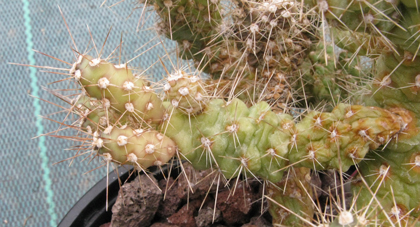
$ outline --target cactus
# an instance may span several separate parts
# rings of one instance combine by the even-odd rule
[[[154,1],[141,2],[154,7],[159,17],[157,29],[162,34],[178,43],[180,57],[194,60],[197,72],[175,69],[161,82],[152,87],[151,82],[136,75],[127,64],[114,64],[107,60],[79,53],[77,60],[69,70],[69,75],[80,88],[80,93],[71,103],[71,112],[77,116],[77,126],[84,134],[83,143],[89,143],[88,150],[104,158],[105,163],[130,164],[145,172],[148,167],[164,165],[172,159],[188,160],[195,169],[215,169],[228,180],[253,178],[268,184],[266,194],[274,224],[291,226],[300,225],[324,226],[419,225],[420,206],[419,191],[420,154],[418,147],[420,143],[418,93],[420,85],[419,32],[420,17],[418,0],[385,1],[379,0],[346,1],[330,0],[294,0],[234,2],[228,6],[219,1]],[[344,173],[354,165],[358,175],[350,177],[354,201],[349,201],[335,193],[330,194],[329,201],[336,201],[337,213],[328,215],[320,208],[314,191],[307,179],[311,172],[333,169],[340,172],[341,188],[344,188]],[[208,73],[210,78],[204,79],[203,72]]]
[[[93,58],[82,54],[83,61],[76,63],[74,75],[81,74],[84,81],[91,81],[90,84],[82,84],[88,96],[98,98],[109,99],[109,109],[118,111],[118,122],[109,121],[109,127],[98,127],[99,138],[103,141],[99,147],[99,154],[106,154],[119,163],[127,163],[129,154],[138,147],[142,150],[145,145],[141,139],[149,138],[152,131],[144,133],[149,130],[158,130],[161,134],[154,135],[162,145],[159,149],[167,149],[171,155],[175,155],[174,141],[178,150],[196,167],[202,169],[218,166],[227,179],[238,175],[238,169],[242,168],[256,176],[273,181],[279,181],[281,177],[280,171],[275,175],[276,170],[282,168],[281,161],[273,162],[273,158],[279,157],[301,166],[313,167],[316,169],[337,168],[341,165],[345,170],[363,158],[369,149],[374,149],[390,140],[400,129],[401,121],[394,113],[378,108],[340,104],[331,113],[311,112],[296,124],[290,114],[274,114],[266,102],[259,102],[249,108],[239,99],[226,100],[215,98],[208,98],[199,78],[180,71],[170,75],[164,87],[166,103],[162,103],[152,91],[146,92],[136,85],[139,91],[134,90],[132,96],[124,86],[118,86],[113,78],[115,66],[100,59],[96,65],[90,64]],[[130,69],[123,69],[124,80],[120,78],[119,84],[128,84],[127,81],[136,81]],[[132,120],[119,128],[115,125],[129,112],[133,113]],[[154,120],[156,115],[162,124],[154,127],[148,123]],[[337,158],[337,152],[341,152],[341,164]],[[142,123],[144,127],[134,128]],[[166,136],[172,139],[166,142]],[[107,70],[112,73],[101,73]],[[94,136],[93,143],[97,143]],[[207,155],[212,156],[209,161]],[[156,142],[149,143],[154,146]],[[139,145],[131,147],[134,143]]]

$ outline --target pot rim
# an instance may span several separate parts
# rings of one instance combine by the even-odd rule
[[[131,174],[134,166],[126,165],[118,167],[117,171],[113,171],[109,173],[108,196],[108,211],[106,211],[106,188],[107,178],[106,176],[99,181],[81,197],[75,205],[71,208],[60,222],[58,227],[64,227],[97,226],[111,221],[110,218],[112,214],[111,209],[117,198],[120,186],[120,182],[124,183],[135,178],[137,174]],[[117,177],[117,173],[118,171],[119,177]]]

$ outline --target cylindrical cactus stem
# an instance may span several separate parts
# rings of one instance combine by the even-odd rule
[[[144,80],[134,76],[131,70],[126,64],[115,65],[99,58],[94,58],[87,55],[80,55],[77,61],[70,71],[75,79],[82,85],[88,96],[101,100],[108,100],[110,109],[114,110],[119,113],[120,117],[119,122],[125,124],[129,118],[141,124],[146,122],[146,124],[160,122],[163,118],[165,111],[162,105],[162,102]]]
[[[325,45],[321,42],[314,46],[312,51],[309,53],[309,57],[301,67],[304,74],[303,78],[308,81],[305,91],[311,101],[313,98],[316,104],[322,101],[329,101],[330,104],[341,102],[350,98],[353,91],[362,85],[362,81],[367,80],[367,69],[360,64],[360,59],[356,58],[349,62],[350,52],[343,50],[338,50],[334,45],[330,44]]]
[[[364,183],[360,177],[356,178],[352,185],[353,193],[358,195],[356,205],[361,208],[366,209],[365,213],[369,213],[374,216],[381,222],[390,223],[400,223],[406,226],[418,226],[418,218],[420,215],[420,200],[418,193],[420,190],[420,158],[419,145],[411,150],[403,153],[388,149],[383,152],[369,154],[366,158],[372,161],[360,163],[359,171],[364,179]],[[366,202],[372,200],[373,195],[377,198],[370,207],[366,207]],[[379,201],[381,209],[375,210]]]
[[[291,150],[288,157],[291,163],[299,163],[299,166],[303,166],[316,169],[327,169],[332,168],[346,170],[351,166],[361,161],[369,150],[378,148],[380,145],[385,144],[392,140],[394,135],[398,133],[402,126],[402,122],[398,116],[386,110],[375,107],[367,107],[355,105],[338,104],[331,113],[321,113],[314,111],[308,114],[302,121],[297,124],[294,133],[294,145],[291,145]]]
[[[418,120],[420,116],[419,100],[420,76],[420,60],[405,44],[401,45],[397,43],[397,47],[404,49],[398,56],[394,53],[383,53],[376,63],[376,74],[372,85],[370,97],[367,101],[374,101],[374,104],[387,109],[398,115],[402,123],[401,129],[396,139],[389,143],[383,151],[369,154],[365,159],[370,160],[361,163],[359,169],[362,178],[354,183],[354,190],[359,196],[357,200],[357,207],[367,206],[365,202],[375,196],[375,203],[366,208],[368,213],[372,213],[379,221],[387,223],[396,223],[407,226],[412,225],[418,225],[420,202],[417,195],[420,188],[420,180],[419,176],[420,159],[419,146],[420,138],[419,134],[420,124]],[[403,21],[409,21],[412,15],[408,15]],[[374,211],[374,206],[380,206],[379,211]],[[403,37],[403,33],[398,37]]]
[[[285,166],[284,163],[288,151],[287,144],[288,146],[287,134],[283,137],[278,137],[280,133],[277,128],[280,120],[274,113],[270,111],[267,103],[263,102],[257,104],[249,108],[240,100],[234,99],[229,102],[219,99],[213,99],[208,104],[201,114],[197,115],[192,118],[176,110],[172,114],[167,123],[163,125],[163,129],[166,135],[174,140],[183,156],[191,162],[195,168],[201,169],[214,168],[219,168],[224,175],[229,179],[241,175],[260,177],[274,181],[279,181],[282,176],[282,171],[277,171]]]
[[[121,164],[130,164],[138,167],[142,169],[145,169],[151,166],[160,166],[168,162],[176,153],[176,144],[171,139],[159,132],[154,130],[134,129],[128,126],[118,128],[116,127],[103,131],[99,137],[93,137],[93,142],[96,148],[98,148],[98,153],[105,156],[115,162]]]
[[[173,74],[170,74],[164,86],[164,90],[166,95],[166,99],[169,100],[173,107],[178,109],[186,114],[190,115],[194,115],[202,111],[208,101],[208,96],[206,91],[204,87],[205,86],[202,80],[198,76],[190,75],[183,71],[179,70]]]
[[[142,80],[136,80],[132,74],[131,70],[127,70],[126,65],[115,65],[104,60],[105,59],[96,58],[86,55],[80,55],[77,62],[75,64],[73,74],[75,79],[78,80],[90,97],[100,99],[105,98],[109,99],[114,108],[120,111],[124,110],[124,104],[130,100],[130,95],[129,91],[141,88],[145,85]]]
[[[395,142],[388,145],[388,147],[392,146],[392,150],[399,152],[403,152],[411,149],[420,142],[420,136],[418,132],[420,131],[420,125],[419,121],[420,115],[419,101],[420,95],[420,58],[413,59],[413,55],[407,51],[398,56],[392,53],[383,54],[376,62],[376,74],[371,87],[371,93],[365,100],[383,108],[386,108],[400,116],[404,124],[400,134]]]
[[[369,149],[374,149],[383,144],[388,143],[401,128],[401,121],[397,116],[388,111],[375,107],[355,106],[340,104],[330,113],[311,112],[300,122],[295,124],[291,115],[283,114],[275,115],[267,103],[263,102],[258,103],[249,108],[240,100],[234,99],[229,102],[219,99],[212,99],[202,112],[192,118],[175,110],[161,129],[166,135],[174,140],[183,156],[191,162],[196,169],[219,168],[229,179],[243,173],[275,182],[280,181],[286,160],[297,167],[302,166],[317,169],[337,168],[345,171],[351,166],[361,161]]]
[[[354,31],[369,32],[380,35],[389,31],[396,26],[401,16],[398,10],[399,1],[383,1],[381,0],[365,1],[335,0],[307,0],[304,2],[313,7],[317,7],[318,12],[326,18],[332,21],[333,24],[343,28],[352,30]]]
[[[268,183],[266,187],[268,197],[269,211],[273,218],[272,225],[291,226],[308,226],[308,223],[313,222],[314,210],[314,204],[312,200],[313,192],[310,180],[311,178],[311,171],[309,168],[302,167],[298,168],[293,168],[289,169],[289,173],[283,177],[281,181],[277,183]]]
[[[343,49],[350,51],[350,52],[360,56],[372,56],[374,57],[384,52],[390,52],[394,48],[391,43],[389,43],[387,39],[381,36],[376,36],[371,34],[360,32],[351,31],[347,31],[334,27],[330,27],[330,34],[333,39],[334,37],[334,44]]]

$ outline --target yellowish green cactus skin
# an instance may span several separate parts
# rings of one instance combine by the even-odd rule
[[[306,93],[309,96],[308,99],[314,99],[318,103],[324,100],[334,104],[349,99],[353,94],[350,92],[363,85],[363,81],[367,80],[369,76],[368,70],[363,66],[360,59],[356,57],[351,60],[352,53],[347,51],[340,50],[332,45],[324,46],[325,45],[321,42],[314,46],[305,62],[301,67],[304,73],[304,78],[307,82]]]
[[[114,65],[103,60],[98,61],[97,65],[89,65],[89,57],[84,57],[82,61],[76,64],[74,75],[80,73],[84,81],[83,86],[89,95],[98,98],[106,98],[110,100],[107,109],[118,111],[119,121],[128,112],[139,113],[132,116],[134,121],[141,114],[141,121],[129,122],[129,118],[124,118],[126,123],[118,129],[113,121],[102,120],[101,123],[97,119],[107,115],[101,112],[91,115],[93,122],[98,121],[100,126],[92,129],[100,132],[95,137],[94,145],[100,148],[100,153],[107,154],[118,163],[126,163],[131,150],[137,151],[136,144],[142,152],[147,140],[156,147],[156,137],[161,137],[162,141],[174,141],[162,143],[156,150],[169,148],[169,154],[175,155],[175,145],[181,154],[198,169],[219,168],[228,179],[244,174],[276,182],[280,181],[286,161],[315,169],[338,168],[346,169],[363,159],[368,151],[388,142],[400,129],[400,120],[394,114],[379,108],[340,104],[331,113],[311,112],[297,124],[290,114],[274,114],[267,103],[259,102],[248,108],[245,103],[238,99],[227,101],[220,99],[204,100],[205,89],[200,85],[200,78],[190,76],[184,72],[178,72],[169,76],[165,89],[169,103],[163,105],[152,91],[144,92],[144,87],[133,86],[133,94],[118,85],[135,80],[130,69],[116,70]],[[150,110],[139,109],[130,112],[127,108],[127,104],[134,103],[151,104],[151,97],[156,97]],[[146,122],[158,115],[162,123],[154,129]],[[143,153],[136,153],[136,157],[143,161],[141,166],[150,166],[149,158]],[[151,132],[146,132],[137,139],[135,127],[140,131],[158,130],[162,133],[151,137]],[[163,159],[155,155],[155,161],[164,164],[170,155],[166,155]],[[100,79],[107,79],[110,83],[106,88],[100,87]],[[123,101],[126,111],[121,110]],[[120,76],[118,81],[112,78]],[[113,93],[107,88],[114,88]],[[176,143],[171,145],[165,143]]]
[[[395,140],[391,142],[381,151],[371,153],[365,158],[370,161],[361,162],[359,169],[361,177],[353,185],[354,194],[358,196],[357,203],[358,209],[363,209],[375,216],[375,220],[384,225],[391,223],[399,223],[406,226],[411,225],[418,226],[419,208],[420,202],[417,195],[419,190],[418,173],[417,169],[420,164],[420,156],[418,156],[419,132],[419,122],[420,112],[418,106],[418,91],[420,75],[417,34],[419,19],[418,10],[414,6],[417,1],[402,1],[401,11],[403,15],[398,26],[394,27],[389,33],[384,33],[387,38],[392,41],[393,49],[386,48],[380,52],[375,52],[381,54],[374,66],[376,70],[374,79],[370,88],[371,92],[365,98],[366,103],[379,106],[385,108],[399,116],[402,122],[401,130]],[[376,199],[375,203],[368,203],[364,201]],[[380,204],[378,206],[372,204]]]
[[[74,65],[72,69],[73,76],[81,85],[89,97],[95,98],[105,103],[105,108],[110,109],[119,113],[119,123],[125,124],[126,122],[131,120],[141,124],[147,124],[162,121],[164,112],[162,102],[146,83],[140,78],[135,77],[132,73],[132,71],[128,69],[126,64],[115,65],[99,58],[93,58],[87,55],[80,55],[79,59]],[[138,98],[140,96],[143,98]]]
[[[396,115],[380,108],[359,106],[356,105],[352,106],[340,104],[330,113],[318,113],[314,112],[309,114],[296,126],[296,141],[295,146],[291,146],[292,149],[289,155],[289,160],[293,163],[306,160],[300,164],[309,168],[320,169],[333,168],[337,169],[341,167],[345,171],[351,166],[363,159],[367,152],[371,149],[375,149],[382,144],[388,143],[392,138],[392,136],[400,130],[400,123]]]
[[[419,123],[417,119],[420,117],[419,98],[420,92],[418,94],[420,74],[420,59],[416,58],[414,61],[409,53],[406,52],[404,57],[402,56],[397,56],[391,53],[387,54],[383,54],[377,63],[378,72],[376,75],[371,88],[371,103],[379,106],[387,108],[400,116],[404,123],[403,133],[400,133],[398,139],[398,143],[392,143],[387,147],[392,147],[392,149],[398,152],[405,152],[420,142],[419,131]]]
[[[179,110],[183,111],[187,114],[196,114],[202,111],[206,104],[208,97],[207,93],[205,90],[204,85],[200,78],[196,76],[192,76],[180,70],[180,71],[170,75],[167,80],[164,86],[164,90],[167,98],[173,106],[174,106]]]
[[[289,171],[288,176],[283,178],[280,182],[273,184],[267,184],[267,195],[272,199],[268,201],[269,205],[269,211],[273,218],[273,225],[292,226],[304,226],[311,222],[314,214],[314,208],[311,206],[313,193],[310,182],[310,169],[303,167],[298,168],[291,168]]]
[[[405,5],[404,6],[411,8],[419,8],[420,6],[420,1],[418,0],[401,0],[401,3]]]
[[[245,173],[249,176],[260,176],[275,181],[281,180],[282,172],[278,170],[284,165],[288,151],[288,140],[289,134],[288,130],[282,131],[277,130],[282,119],[270,111],[267,103],[261,102],[248,109],[244,103],[238,99],[227,102],[221,99],[214,99],[209,102],[202,114],[191,118],[185,115],[175,112],[170,119],[165,133],[176,142],[180,150],[188,160],[192,162],[195,167],[201,169],[213,167],[218,167],[228,179]],[[284,140],[280,140],[281,136]]]
[[[267,102],[258,102],[249,107],[239,99],[222,99],[209,97],[201,79],[180,70],[168,76],[164,86],[165,97],[163,101],[146,85],[148,81],[134,77],[130,68],[116,66],[102,59],[96,59],[82,54],[72,69],[72,75],[82,86],[86,94],[79,97],[75,104],[75,111],[83,120],[83,126],[92,139],[92,146],[108,162],[133,165],[143,170],[151,166],[161,166],[175,156],[188,160],[197,169],[216,168],[229,180],[235,177],[260,178],[269,182],[281,182],[284,172],[289,166],[310,168],[317,170],[334,168],[344,171],[363,160],[368,151],[389,143],[396,134],[401,131],[404,121],[400,112],[395,113],[378,107],[368,107],[355,105],[339,104],[330,112],[311,111],[299,121],[288,114],[275,114]],[[271,190],[272,197],[289,209],[297,212],[303,204],[293,202],[297,198],[292,198],[295,192],[300,186],[295,182],[296,187],[290,193],[291,199],[276,194],[275,190]],[[300,219],[284,214],[287,218],[275,221],[281,223],[300,223]],[[306,207],[305,212],[312,213],[312,207]]]
[[[370,91],[363,99],[365,104],[378,106],[386,109],[398,115],[402,123],[401,130],[396,138],[380,151],[369,154],[359,167],[360,178],[353,186],[354,195],[357,195],[357,206],[359,210],[364,210],[371,215],[370,224],[379,223],[386,225],[393,223],[398,223],[405,226],[410,225],[418,225],[419,207],[420,202],[417,198],[419,187],[417,168],[419,164],[418,148],[419,140],[419,125],[418,121],[420,110],[418,106],[418,87],[420,78],[418,28],[419,20],[418,1],[393,1],[394,10],[387,10],[381,6],[386,1],[364,1],[358,4],[365,4],[370,10],[375,9],[384,16],[388,15],[387,23],[394,22],[393,26],[377,23],[375,25],[375,17],[371,17],[370,25],[366,23],[367,16],[364,23],[359,22],[356,15],[351,16],[356,23],[352,25],[346,17],[347,12],[335,12],[342,8],[334,9],[330,6],[340,6],[345,5],[344,1],[340,2],[330,1],[326,4],[322,1],[318,1],[318,9],[327,9],[319,6],[329,6],[326,15],[342,15],[338,27],[346,27],[359,32],[333,30],[334,39],[339,41],[341,47],[354,51],[361,51],[357,54],[372,56],[377,59],[374,64],[374,79],[371,84]],[[361,11],[348,4],[346,8],[350,12],[359,14],[363,12],[364,7],[360,7]],[[393,12],[400,14],[395,16],[389,13]],[[334,21],[338,18],[328,17]],[[355,27],[358,22],[360,27]]]
[[[362,162],[360,168],[360,173],[364,178],[369,188],[359,179],[353,182],[353,187],[354,193],[358,195],[357,203],[358,209],[368,210],[368,212],[374,212],[370,215],[375,216],[383,223],[401,223],[405,226],[409,226],[414,224],[419,225],[415,220],[420,214],[419,209],[420,200],[418,195],[420,188],[419,170],[420,162],[419,147],[417,146],[411,150],[403,153],[390,150],[386,150],[378,154],[373,153],[365,157],[373,160],[369,162]],[[374,197],[379,201],[382,207],[379,208],[374,205],[368,206],[366,202]]]
[[[347,50],[355,55],[362,56],[375,56],[379,55],[384,52],[388,52],[392,51],[393,47],[387,41],[384,37],[378,36],[373,35],[369,33],[359,32],[352,31],[339,29],[340,28],[331,27],[330,30],[331,35],[334,39],[334,44],[343,49]]]
[[[110,110],[108,112],[104,110],[106,107],[101,101],[94,98],[90,98],[85,95],[79,95],[76,99],[76,101],[73,108],[76,113],[80,116],[80,125],[83,130],[92,132],[101,128],[103,129],[107,127],[111,120],[111,124],[115,123],[115,119],[114,112]],[[108,113],[108,117],[107,114]]]
[[[97,137],[93,137],[94,142],[99,149],[98,153],[102,155],[107,159],[110,159],[114,162],[121,164],[129,164],[145,169],[151,166],[160,166],[166,163],[175,155],[176,149],[176,144],[168,137],[156,131],[152,130],[134,129],[127,126],[120,128],[114,128],[111,130],[102,132],[101,136]]]
[[[280,169],[284,166],[285,160],[298,166],[303,166],[315,169],[341,168],[345,171],[351,166],[361,161],[368,151],[388,142],[400,129],[400,123],[398,118],[388,111],[373,107],[353,106],[342,104],[338,105],[331,113],[312,112],[296,125],[291,116],[286,114],[277,115],[270,111],[268,104],[261,102],[248,109],[242,101],[235,99],[228,103],[218,98],[210,102],[203,113],[193,118],[175,112],[166,127],[166,134],[176,142],[180,150],[195,167],[200,169],[214,167],[220,168],[227,178],[234,177],[241,173],[237,170],[243,169],[256,176],[275,182],[281,179]]]

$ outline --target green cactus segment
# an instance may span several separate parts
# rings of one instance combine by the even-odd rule
[[[334,49],[334,46],[328,44],[325,48],[322,43],[315,46],[313,51],[310,52],[309,57],[302,66],[304,74],[304,79],[308,82],[305,89],[307,95],[312,96],[316,103],[325,100],[335,103],[341,102],[349,98],[353,95],[351,92],[358,89],[368,77],[368,69],[363,66],[359,58],[356,58],[350,61],[351,53],[342,50],[340,51]]]
[[[150,89],[145,86],[146,82],[134,77],[129,69],[116,67],[111,63],[85,56],[76,63],[73,70],[73,77],[77,77],[91,99],[86,96],[79,98],[78,103],[88,109],[82,116],[91,120],[85,122],[85,127],[89,126],[94,133],[93,145],[100,149],[100,153],[107,153],[118,163],[127,163],[127,155],[138,146],[140,150],[135,156],[142,160],[141,166],[149,166],[153,164],[144,152],[147,141],[157,146],[154,139],[158,137],[164,138],[160,149],[170,148],[170,154],[163,157],[153,155],[155,161],[164,163],[175,154],[173,146],[177,146],[182,156],[192,162],[195,167],[201,169],[218,167],[228,179],[244,174],[248,176],[260,177],[275,182],[280,181],[287,161],[298,167],[307,167],[316,169],[339,168],[346,170],[352,165],[363,159],[369,149],[374,149],[383,144],[388,143],[401,128],[401,118],[383,109],[372,107],[352,106],[339,103],[331,113],[311,112],[300,122],[296,124],[291,115],[273,113],[267,102],[260,102],[248,108],[246,104],[238,99],[227,101],[220,99],[209,100],[198,78],[180,71],[170,76],[164,86],[168,102],[163,105],[160,100]],[[152,127],[142,122],[157,121],[157,127],[162,135],[150,132],[144,133],[140,137],[134,136],[133,128],[144,130]],[[123,109],[114,103],[126,102]],[[171,145],[165,145],[166,140],[175,142]],[[126,89],[127,82],[132,82],[130,89]],[[106,87],[101,85],[106,78]],[[97,138],[99,133],[103,142]]]
[[[196,114],[202,111],[206,104],[208,98],[207,93],[204,88],[204,85],[200,78],[196,76],[192,76],[188,74],[183,71],[177,71],[176,73],[172,74],[167,78],[167,82],[164,86],[164,89],[167,99],[171,102],[172,106],[176,107],[183,112],[187,114]]]
[[[291,145],[291,150],[288,157],[291,163],[295,163],[299,162],[301,166],[318,169],[341,168],[344,172],[351,166],[361,161],[370,149],[374,149],[381,145],[389,142],[400,129],[400,121],[397,116],[388,111],[380,108],[340,104],[330,113],[321,113],[313,112],[307,115],[300,123],[296,125],[295,140]]]
[[[99,149],[98,153],[104,156],[105,159],[111,161],[121,164],[130,164],[145,169],[151,166],[159,166],[168,162],[176,153],[176,145],[170,138],[154,130],[146,131],[142,129],[136,129],[126,126],[127,127],[115,128],[111,128],[104,131],[99,137],[93,136],[93,144]]]
[[[162,103],[153,90],[148,87],[145,81],[134,76],[131,70],[127,68],[127,64],[115,65],[99,58],[93,58],[87,55],[80,55],[78,60],[70,71],[72,75],[83,87],[83,88],[90,97],[109,102],[109,108],[117,112],[121,115],[120,124],[132,120],[141,123],[157,122],[161,121],[165,112]]]
[[[399,1],[365,0],[367,1],[337,0],[307,0],[304,2],[313,7],[317,7],[319,13],[324,15],[326,19],[332,20],[334,24],[354,31],[369,32],[377,34],[388,32],[396,26],[401,16],[398,10],[399,5]]]
[[[196,168],[203,169],[218,166],[227,178],[231,178],[243,174],[259,176],[275,181],[281,180],[282,171],[277,172],[275,171],[284,166],[285,156],[287,153],[287,141],[282,141],[276,137],[279,118],[269,110],[268,104],[261,102],[248,109],[242,101],[235,99],[228,103],[221,99],[214,99],[209,102],[202,114],[196,116],[191,118],[175,110],[172,115],[167,125],[164,125],[165,130],[165,134],[174,140],[183,156],[190,161]]]
[[[331,113],[312,112],[299,123],[295,124],[292,117],[286,114],[274,114],[267,103],[263,102],[258,103],[248,109],[242,101],[235,99],[228,103],[220,99],[214,99],[209,102],[202,114],[193,117],[193,118],[174,110],[170,119],[163,127],[162,131],[176,142],[180,151],[196,168],[203,169],[218,166],[228,179],[241,174],[241,170],[277,183],[281,178],[281,171],[287,159],[295,165],[318,169],[335,168],[342,167],[345,171],[352,165],[359,162],[369,150],[376,148],[380,145],[389,142],[394,134],[400,130],[400,122],[396,116],[385,110],[373,107],[352,106],[343,104],[338,105]]]
[[[361,163],[359,169],[370,188],[370,191],[366,187],[360,180],[353,183],[353,191],[358,194],[357,205],[360,208],[365,208],[366,201],[372,200],[372,192],[378,191],[376,197],[386,213],[393,223],[398,223],[399,218],[401,223],[407,222],[413,225],[414,221],[411,217],[419,217],[420,213],[420,197],[418,196],[420,192],[420,147],[417,146],[404,154],[387,149],[383,152],[377,153],[370,153],[366,158],[373,161]],[[381,220],[387,220],[383,212],[380,209],[375,215],[379,216]],[[373,210],[377,203],[375,200],[371,206],[366,209]],[[418,222],[416,226],[420,224]],[[412,226],[406,225],[403,226]]]
[[[389,52],[394,48],[392,44],[388,42],[384,37],[372,35],[372,34],[360,32],[351,31],[347,31],[333,27],[330,27],[330,34],[334,39],[334,44],[341,48],[346,50],[359,56],[372,56],[374,57],[384,52]]]
[[[418,12],[419,6],[411,8],[403,8],[401,14],[404,15],[400,23],[401,25],[400,27],[396,27],[389,32],[387,36],[392,42],[396,46],[401,48],[406,51],[408,51],[415,55],[420,55],[420,21],[419,10]],[[407,2],[409,1],[404,1]],[[410,1],[413,2],[415,1]]]
[[[272,225],[290,226],[308,226],[308,222],[312,222],[314,211],[312,204],[312,189],[309,181],[311,169],[302,167],[300,168],[291,168],[289,174],[283,178],[280,182],[273,184],[267,184],[267,194],[272,200],[269,201],[269,212],[273,218]],[[306,222],[302,220],[303,218]]]
[[[389,50],[397,52],[400,47],[403,51],[408,51],[415,55],[419,55],[420,43],[420,34],[419,1],[417,0],[391,1],[374,0],[364,1],[325,0],[309,1],[310,5],[317,6],[320,12],[324,13],[325,17],[333,21],[333,24],[337,27],[343,28],[350,31],[342,33],[333,28],[332,31],[335,40],[344,44],[344,48],[348,47],[362,54],[371,54],[380,53]]]
[[[379,219],[389,221],[407,226],[414,224],[417,226],[420,224],[412,218],[420,216],[420,200],[418,196],[420,192],[420,176],[419,172],[420,162],[420,148],[418,144],[420,143],[420,124],[418,120],[420,116],[419,93],[418,95],[420,76],[420,60],[418,57],[414,59],[414,55],[410,50],[406,50],[398,56],[394,53],[383,53],[376,63],[377,72],[371,88],[372,93],[370,95],[375,105],[386,108],[390,111],[399,116],[402,124],[398,137],[387,145],[383,152],[371,153],[365,158],[370,161],[362,162],[359,168],[361,175],[365,178],[370,189],[368,190],[362,182],[358,181],[354,183],[354,191],[357,192],[361,191],[357,202],[358,207],[364,207],[366,201],[373,197],[371,192],[377,191],[376,197],[386,214],[380,210],[375,212]],[[376,202],[368,209],[373,210],[377,202]]]
[[[312,0],[308,0],[309,4],[316,7],[329,19],[334,21],[333,24],[341,28],[356,32],[356,34],[350,34],[346,37],[333,29],[333,34],[339,37],[333,37],[341,43],[344,37],[347,46],[356,46],[357,50],[361,53],[371,54],[377,51],[381,52],[392,49],[395,53],[400,47],[403,51],[408,51],[415,55],[419,55],[420,45],[420,34],[419,1],[417,0],[392,1],[384,1],[380,0],[364,1]],[[358,39],[354,38],[348,41],[349,37],[356,35]],[[380,47],[386,47],[381,50]]]
[[[420,136],[418,132],[420,131],[420,122],[416,119],[420,119],[420,58],[412,59],[410,54],[406,52],[406,56],[396,57],[393,53],[383,54],[377,62],[377,72],[372,85],[370,97],[365,100],[369,101],[369,98],[373,99],[375,103],[368,103],[371,104],[386,108],[400,116],[403,122],[402,133],[399,134],[398,138],[395,142],[390,144],[396,152],[404,152],[411,149],[419,143],[420,143]]]
[[[153,1],[147,1],[147,4],[153,5],[160,18],[160,22],[158,24],[159,33],[163,34],[172,40],[176,40],[181,47],[181,51],[180,56],[185,59],[200,59],[204,55],[200,52],[205,47],[206,43],[213,39],[215,29],[221,22],[220,10],[222,9],[220,3],[217,1],[192,1],[182,0],[178,1],[164,0],[155,0]]]

